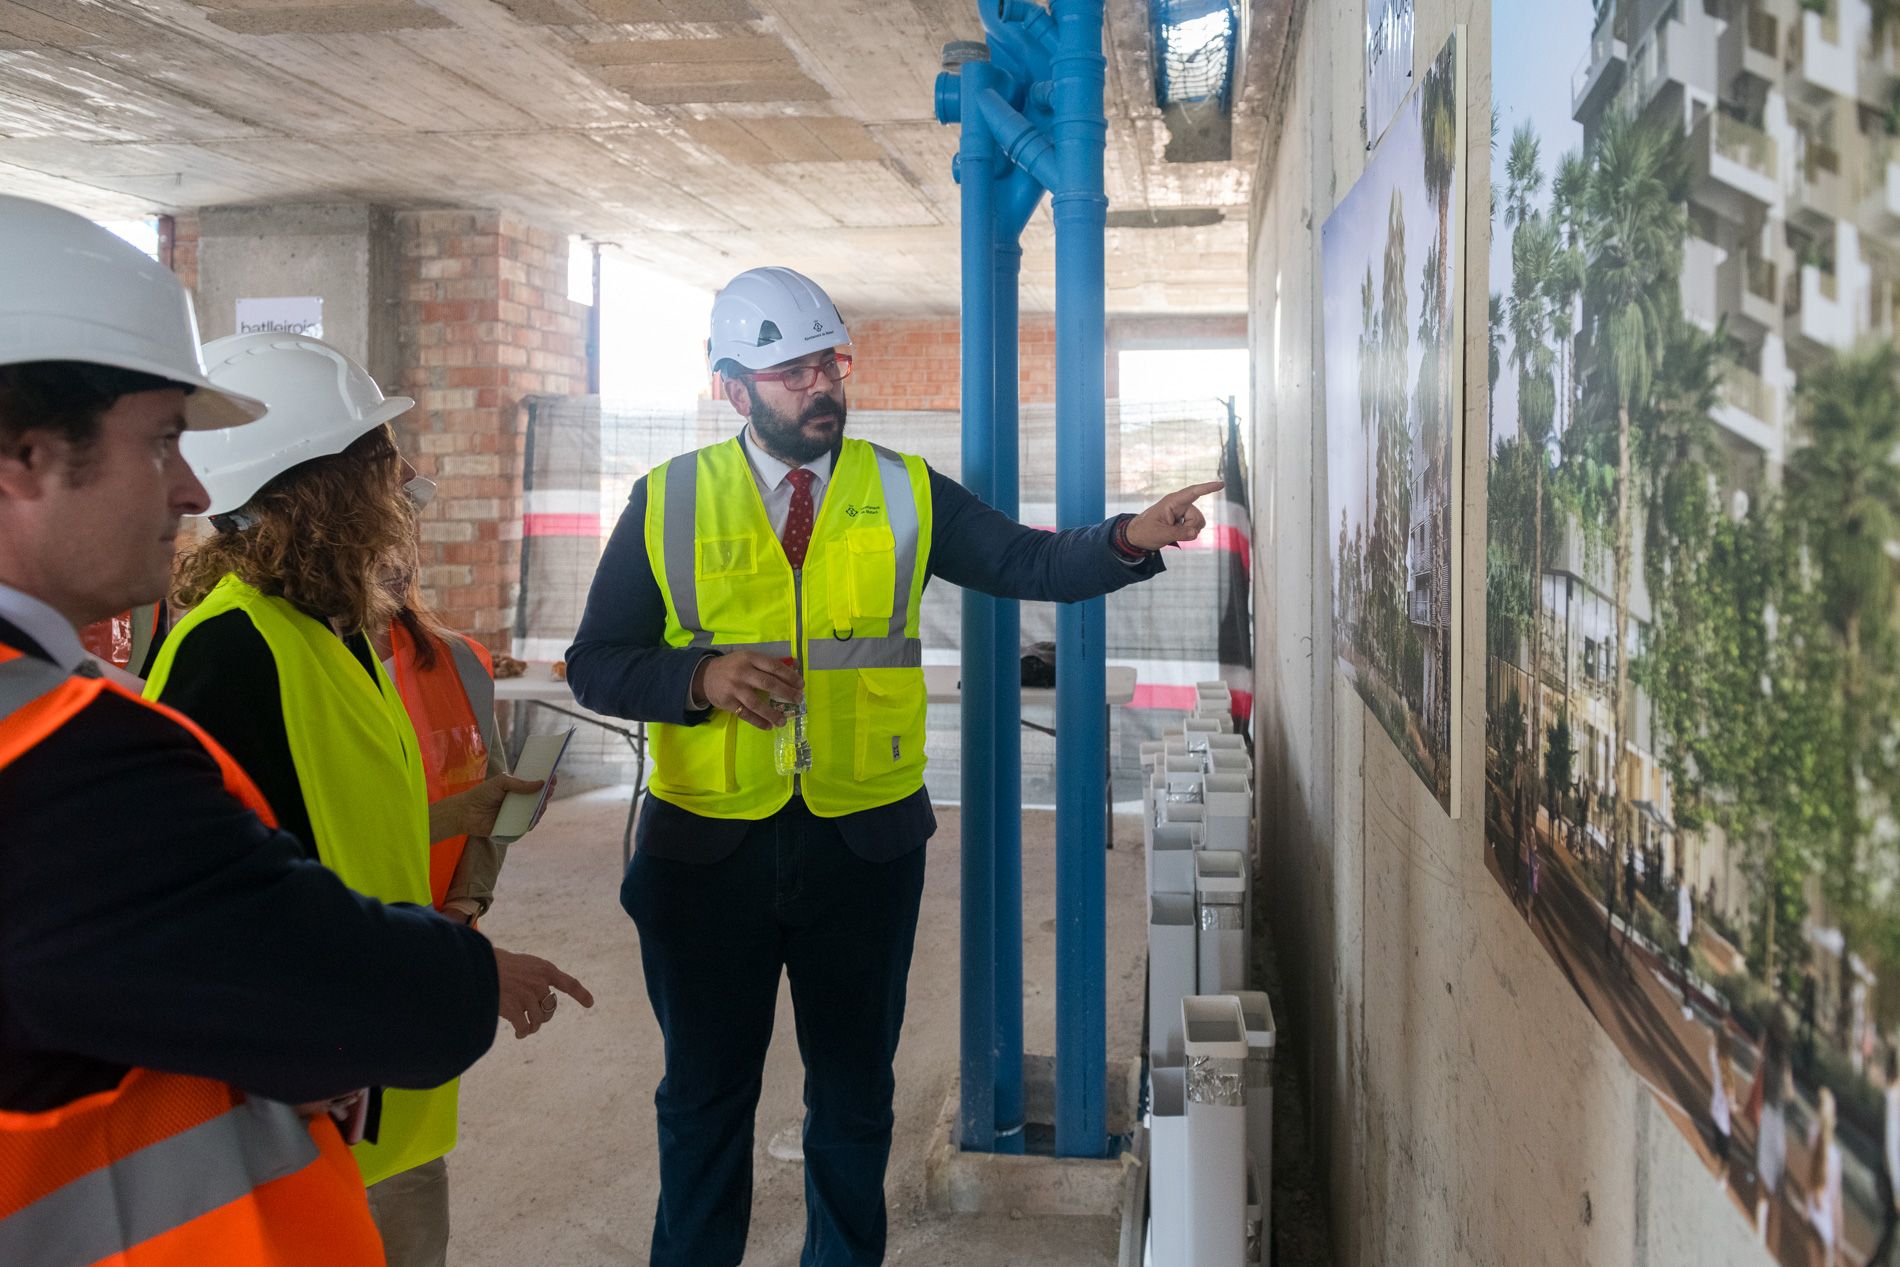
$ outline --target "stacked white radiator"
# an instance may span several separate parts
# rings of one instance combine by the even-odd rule
[[[1145,771],[1143,827],[1149,895],[1149,1219],[1145,1261],[1152,1267],[1244,1267],[1268,1262],[1271,1156],[1271,1068],[1276,1032],[1266,994],[1248,989],[1253,877],[1258,873],[1251,757],[1242,738],[1232,733],[1231,696],[1223,683],[1202,683],[1197,707],[1180,732],[1141,746]]]

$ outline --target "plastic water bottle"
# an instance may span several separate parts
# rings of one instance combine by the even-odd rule
[[[812,765],[812,755],[808,727],[808,708],[803,694],[795,701],[786,701],[771,697],[771,703],[785,716],[785,723],[775,731],[775,768],[779,775],[793,775],[810,772]],[[788,657],[781,661],[788,667],[797,668],[796,658]]]

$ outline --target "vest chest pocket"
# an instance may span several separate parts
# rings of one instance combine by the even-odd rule
[[[854,777],[860,782],[922,764],[924,727],[922,713],[925,702],[921,671],[914,669],[866,669],[857,671]]]
[[[707,538],[696,540],[696,578],[702,581],[757,573],[758,565],[754,539],[748,535],[735,537]]]
[[[834,628],[858,633],[882,634],[895,609],[896,555],[894,536],[886,526],[847,529],[843,540],[830,543],[827,554],[830,577],[829,607]]]
[[[789,605],[782,572],[776,573],[764,567],[760,541],[752,536],[704,537],[695,541],[695,575],[701,627],[716,634],[720,641],[755,642],[767,639],[762,623],[774,612]]]

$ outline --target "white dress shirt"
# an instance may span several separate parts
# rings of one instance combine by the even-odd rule
[[[4,584],[0,584],[0,616],[34,641],[62,669],[72,673],[80,664],[94,660],[86,651],[75,629],[65,617],[42,601]]]
[[[748,459],[775,535],[782,537],[789,514],[794,487],[786,477],[793,468],[766,452],[754,442],[749,426],[741,431],[741,443]],[[811,486],[814,520],[821,504],[833,465],[833,453],[829,450],[819,458],[803,466],[815,476]]]

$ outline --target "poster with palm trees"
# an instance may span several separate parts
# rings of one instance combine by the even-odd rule
[[[1718,1188],[1783,1264],[1886,1262],[1900,1228],[1892,1181],[1900,1154],[1900,350],[1900,6],[1885,0],[1658,4],[1635,0],[1493,5],[1493,110],[1488,382],[1484,816],[1487,866],[1575,991],[1701,1155]]]
[[[1457,560],[1462,494],[1460,426],[1463,397],[1461,341],[1465,85],[1462,30],[1453,35],[1403,102],[1362,175],[1326,222],[1322,230],[1328,492],[1334,618],[1338,667],[1448,815],[1458,813],[1458,752],[1452,736],[1459,686],[1461,589]]]

